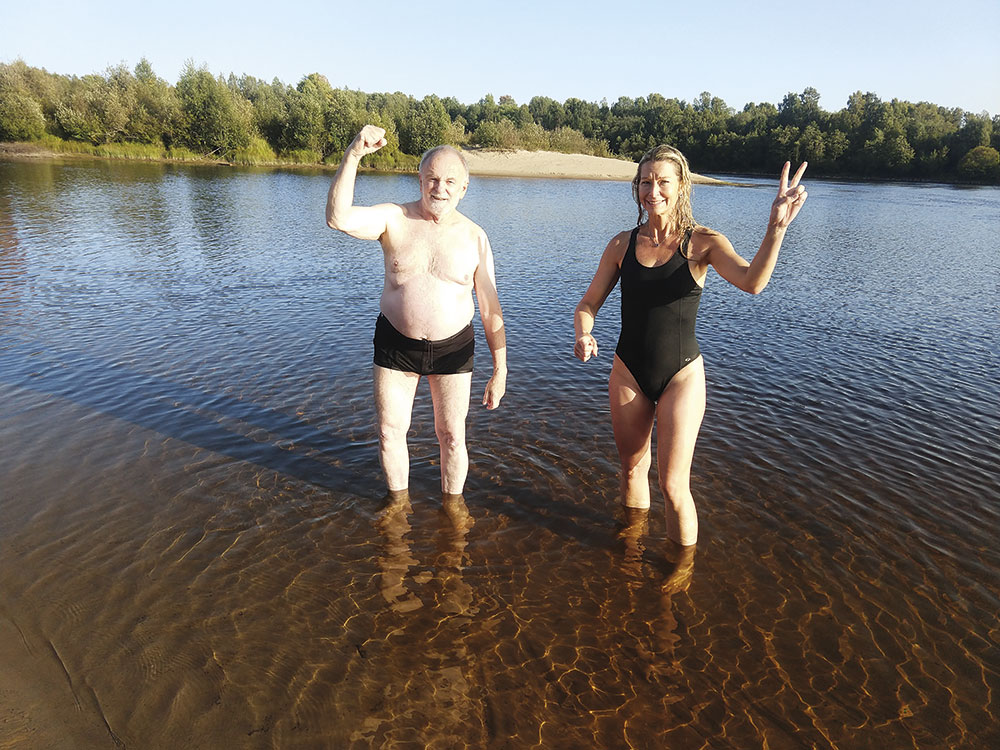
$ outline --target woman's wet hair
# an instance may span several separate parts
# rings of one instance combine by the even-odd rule
[[[639,161],[635,177],[632,182],[632,193],[638,208],[637,226],[642,224],[645,213],[639,199],[639,187],[643,166],[648,163],[663,162],[668,162],[675,165],[680,181],[678,198],[669,227],[670,234],[683,232],[696,226],[693,216],[691,202],[692,185],[690,169],[686,157],[677,149],[668,145],[658,145],[648,150]]]

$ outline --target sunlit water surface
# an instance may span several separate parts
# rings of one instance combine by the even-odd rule
[[[33,713],[0,688],[0,747],[30,747],[46,730],[39,716],[62,716],[97,748],[984,748],[997,746],[1000,678],[997,325],[999,190],[809,182],[809,202],[792,228],[767,293],[750,298],[710,273],[698,328],[709,379],[709,404],[693,470],[702,536],[693,559],[679,559],[666,543],[660,503],[644,518],[627,518],[620,508],[605,385],[618,328],[618,292],[609,298],[595,328],[603,354],[585,366],[572,358],[572,312],[609,237],[635,220],[627,183],[474,178],[462,209],[491,235],[508,329],[510,388],[498,412],[478,407],[490,360],[480,328],[469,436],[472,463],[464,504],[442,506],[429,393],[420,387],[411,434],[411,503],[384,509],[371,406],[371,339],[383,273],[379,247],[329,231],[321,218],[330,175],[130,164],[39,162],[0,165],[0,638],[55,703]],[[695,215],[751,256],[760,240],[773,185],[695,188]],[[361,176],[358,201],[409,200],[417,189],[410,176]]]

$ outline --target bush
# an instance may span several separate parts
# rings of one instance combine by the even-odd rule
[[[277,157],[274,151],[264,139],[258,136],[251,136],[249,144],[246,148],[237,149],[232,158],[233,163],[248,165],[276,162]]]
[[[203,161],[202,155],[185,147],[177,146],[173,146],[167,150],[166,157],[172,160],[185,162],[190,161]]]
[[[963,178],[975,181],[994,181],[1000,177],[1000,152],[990,146],[977,146],[969,151],[961,160],[958,167],[959,173]]]
[[[160,160],[165,157],[164,149],[158,144],[132,143],[111,143],[93,147],[93,153],[98,156],[109,158],[148,161]]]
[[[564,126],[558,128],[550,134],[550,149],[554,151],[565,153],[588,153],[588,144],[587,140],[581,132],[569,127]]]
[[[419,165],[420,156],[389,151],[384,153],[384,149],[364,157],[362,164],[365,168],[381,171],[416,171]]]
[[[322,160],[322,154],[318,151],[307,149],[293,149],[282,154],[282,159],[298,164],[319,164]]]
[[[0,95],[0,141],[31,141],[40,139],[45,133],[45,121],[41,106],[33,99],[26,95],[15,92],[5,92]]]
[[[472,134],[471,141],[476,145],[486,148],[505,150],[513,150],[519,147],[519,140],[518,133],[513,123],[506,119],[498,121],[486,121],[481,123]]]
[[[531,123],[521,127],[518,131],[519,146],[526,150],[533,151],[544,150],[548,148],[549,144],[549,135],[541,126],[535,123]]]

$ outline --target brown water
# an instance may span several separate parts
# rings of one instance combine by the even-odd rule
[[[388,506],[383,500],[370,405],[370,343],[381,280],[378,245],[349,240],[324,228],[321,213],[329,176],[160,166],[0,162],[0,682],[0,748],[987,748],[997,746],[1000,678],[997,325],[999,190],[810,183],[810,202],[790,233],[773,284],[762,297],[746,297],[710,275],[698,331],[709,374],[709,407],[693,470],[702,538],[693,556],[680,557],[665,541],[662,508],[630,518],[616,504],[616,464],[605,395],[610,356],[583,366],[572,359],[572,311],[609,236],[633,220],[627,184],[475,178],[463,207],[492,237],[509,331],[510,391],[500,411],[486,413],[475,400],[468,428],[472,465],[464,502],[442,506],[429,396],[422,387],[413,419],[411,501]],[[695,214],[751,254],[772,197],[768,188],[697,188]],[[415,189],[412,178],[364,176],[358,185],[362,201],[407,199]],[[595,330],[607,354],[617,337],[617,296],[611,296]],[[482,391],[488,357],[482,336],[473,391]]]

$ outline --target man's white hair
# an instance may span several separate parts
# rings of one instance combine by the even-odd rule
[[[442,152],[448,152],[454,154],[460,159],[465,171],[467,180],[469,179],[469,167],[465,156],[457,149],[452,146],[446,144],[442,144],[434,147],[426,151],[422,156],[419,164],[418,171],[423,172],[425,164],[429,162],[433,157]]]

